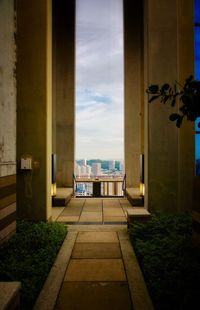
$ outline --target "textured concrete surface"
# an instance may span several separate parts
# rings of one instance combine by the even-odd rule
[[[112,222],[110,223],[115,222],[122,222],[126,223],[127,220],[125,216],[104,216],[104,222]]]
[[[83,282],[85,283],[77,282],[64,282],[56,305],[55,310],[67,310],[65,309],[73,310],[77,309],[86,310],[94,309],[95,310],[127,310],[132,309],[128,286],[126,282]]]
[[[122,260],[120,259],[71,259],[65,276],[64,281],[105,281],[126,281],[126,277]]]
[[[60,223],[65,222],[78,222],[79,218],[79,216],[60,216],[57,220],[57,222],[62,222]]]
[[[10,175],[16,174],[16,81],[15,76],[16,48],[14,38],[15,26],[14,0],[1,0],[0,3],[0,177]]]
[[[95,233],[91,231],[92,232],[79,232],[77,239],[77,242],[94,242],[98,243],[107,242],[111,243],[116,242],[118,243],[119,241],[116,232],[108,231],[110,232],[103,232],[101,231],[97,233]]]
[[[21,283],[19,282],[0,282],[0,309],[4,310],[9,309],[14,309],[14,307],[16,307],[15,309],[19,309],[20,301],[20,297]]]
[[[115,198],[105,199],[94,198],[96,199],[90,198],[72,198],[71,200],[57,218],[57,222],[64,222],[68,224],[71,222],[88,223],[92,223],[92,222],[100,224],[106,223],[105,224],[114,222],[125,223],[127,215],[127,210],[132,209],[132,206],[126,198],[121,199]]]
[[[77,242],[74,247],[72,255],[72,258],[120,258],[121,256],[121,251],[118,243],[79,243]]]
[[[67,309],[86,310],[96,309],[115,310],[127,310],[131,309],[140,310],[153,310],[152,305],[145,285],[144,280],[128,237],[127,229],[121,225],[74,225],[68,227],[69,234],[61,249],[61,254],[58,256],[35,306],[34,310],[63,310]],[[89,237],[89,240],[95,240],[99,241],[99,234],[101,240],[109,240],[117,237],[117,242],[78,242],[77,233],[82,237]]]
[[[52,206],[51,189],[51,176],[52,164],[51,160],[52,148],[52,0],[47,0],[44,2],[19,0],[16,5],[17,13],[17,161],[19,162],[21,157],[29,155],[32,159],[32,170],[24,172],[19,170],[17,174],[17,197],[18,209],[17,207],[18,218],[38,221],[39,220],[48,221],[51,217]]]

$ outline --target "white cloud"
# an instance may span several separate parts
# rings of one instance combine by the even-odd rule
[[[77,0],[77,25],[76,78],[77,107],[76,118],[76,158],[123,158],[123,74],[123,42],[122,35],[123,31],[122,20],[122,0]]]

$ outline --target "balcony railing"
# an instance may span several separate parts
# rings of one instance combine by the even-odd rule
[[[123,176],[107,176],[85,177],[74,177],[74,186],[75,196],[78,197],[84,196],[95,197],[123,197],[126,185],[126,179],[125,175]]]

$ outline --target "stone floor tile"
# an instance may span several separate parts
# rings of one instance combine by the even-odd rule
[[[69,208],[65,208],[65,209],[61,214],[61,216],[77,216],[81,214],[82,208],[71,207]]]
[[[118,237],[116,232],[102,232],[98,231],[94,232],[93,231],[91,232],[79,232],[77,239],[77,242],[98,242],[102,243],[107,242],[112,242],[110,243],[117,242],[117,243],[119,242]]]
[[[120,258],[121,256],[121,252],[120,247],[118,243],[76,243],[73,250],[72,254],[72,258]]]
[[[100,206],[86,205],[85,204],[82,211],[85,212],[102,212],[102,207]]]
[[[92,223],[96,223],[101,224],[103,223],[102,219],[102,215],[101,217],[80,217],[79,221],[80,225],[82,223],[88,223],[88,224]]]
[[[61,289],[55,308],[55,310],[67,310],[65,309],[74,310],[131,310],[132,306],[129,293],[128,284],[125,282],[77,282],[64,282]]]
[[[89,216],[93,217],[98,216],[102,216],[102,212],[84,212],[84,210],[81,214],[81,216],[85,216],[88,217],[86,216],[91,217]]]
[[[120,203],[118,199],[103,199],[103,207],[106,208],[112,207],[113,208],[121,208],[121,207]]]
[[[121,209],[110,208],[108,209],[104,208],[103,211],[104,216],[124,216],[124,213],[122,209],[120,208]]]
[[[67,204],[66,208],[69,207],[73,207],[77,206],[82,207],[84,204],[86,199],[82,198],[72,198],[68,204]]]
[[[104,222],[126,222],[127,220],[128,219],[124,216],[104,216]]]
[[[90,206],[94,206],[100,208],[102,207],[102,199],[96,198],[88,198],[90,199],[86,199],[84,206],[87,206],[85,207]]]
[[[105,281],[103,282],[110,281],[126,281],[126,277],[123,264],[122,259],[71,259],[68,266],[65,276],[64,281]]]
[[[56,220],[61,213],[63,212],[64,208],[65,207],[52,207],[52,220],[55,221],[56,221]]]
[[[59,218],[58,216],[57,222],[78,222],[79,218],[79,216],[60,216]]]

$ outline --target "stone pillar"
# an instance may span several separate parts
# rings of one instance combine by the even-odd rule
[[[143,82],[143,66],[142,68],[143,60],[143,21],[142,1],[132,0],[134,1],[124,0],[124,37],[125,81],[125,133],[125,168],[127,179],[127,187],[139,187],[140,171],[140,163],[139,159],[142,152],[143,138],[142,130],[143,126],[142,122],[143,118],[143,90],[142,86]]]
[[[73,185],[74,162],[75,136],[75,0],[69,0],[68,1],[62,0],[58,1],[54,0],[53,2],[54,36],[53,40],[54,52],[53,58],[54,76],[53,81],[54,85],[53,90],[54,106],[56,106],[56,143],[57,165],[57,186],[64,187],[72,187]]]
[[[14,0],[2,0],[0,3],[0,72],[0,177],[16,174],[16,85],[15,76],[16,54],[16,48],[14,39],[15,23]]]
[[[177,129],[174,123],[169,121],[169,115],[174,112],[178,112],[178,105],[174,109],[168,104],[164,105],[159,102],[147,103],[147,96],[145,106],[147,110],[145,114],[146,131],[145,140],[148,165],[148,173],[146,173],[146,188],[148,195],[148,206],[150,210],[156,211],[160,210],[168,212],[174,212],[190,208],[192,204],[192,184],[194,173],[194,124],[185,122],[181,129]],[[192,1],[182,0],[166,0],[162,1],[152,0],[145,1],[145,42],[144,46],[145,56],[145,88],[151,84],[173,83],[177,79],[181,84],[193,71],[193,6]]]
[[[51,0],[36,1],[17,0],[16,4],[17,8],[17,166],[17,209],[18,217],[23,219],[38,220],[49,220],[51,216],[51,164],[52,142],[52,114],[51,110],[52,100],[52,80],[51,76],[52,52],[52,19]],[[20,170],[20,157],[30,155],[32,159],[32,170]]]

